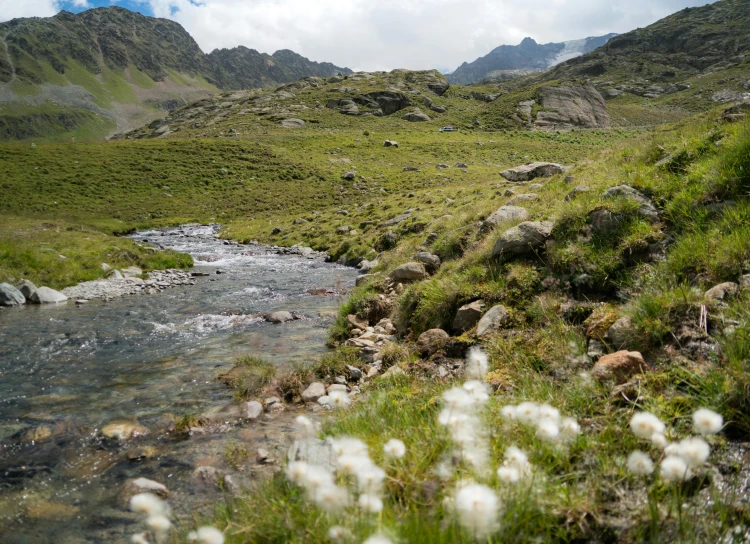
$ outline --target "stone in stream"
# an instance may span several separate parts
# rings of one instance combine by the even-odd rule
[[[40,287],[32,294],[32,302],[36,304],[54,304],[67,302],[68,298],[65,295],[48,287]]]
[[[302,392],[301,397],[304,402],[316,402],[322,397],[326,395],[326,391],[324,383],[319,382],[313,382]]]
[[[38,289],[36,285],[32,282],[26,279],[24,279],[16,285],[17,288],[24,296],[29,302],[32,297],[34,292]]]
[[[255,420],[259,418],[263,411],[263,406],[260,402],[256,401],[249,401],[244,404],[242,410],[243,416],[247,419],[251,420]]]
[[[25,304],[26,300],[23,294],[18,289],[7,283],[0,283],[0,305],[5,306],[9,306]]]
[[[101,435],[107,438],[114,439],[122,441],[140,437],[149,434],[149,430],[145,427],[136,423],[125,421],[116,421],[106,424],[101,430]]]
[[[280,324],[288,322],[294,319],[293,315],[289,312],[285,311],[278,311],[272,313],[268,315],[266,319],[270,322],[276,324]]]
[[[168,487],[158,482],[146,478],[140,477],[140,478],[128,480],[123,486],[119,492],[117,501],[119,506],[123,508],[128,508],[130,500],[133,496],[143,493],[150,493],[162,499],[166,499],[169,495]]]

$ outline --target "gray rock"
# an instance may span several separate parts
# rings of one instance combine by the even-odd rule
[[[101,266],[102,271],[108,272],[107,271],[111,270],[111,266],[109,264],[105,263],[101,263],[100,268]]]
[[[67,296],[59,292],[47,287],[41,287],[36,290],[32,296],[32,302],[36,304],[52,304],[63,303],[68,300]]]
[[[143,270],[141,268],[134,266],[130,266],[132,267],[125,268],[121,270],[122,275],[124,278],[128,278],[139,277],[143,274]]]
[[[385,140],[383,146],[384,147],[393,147],[398,148],[399,146],[398,142],[391,140]]]
[[[499,224],[509,221],[517,220],[522,221],[528,218],[529,213],[525,208],[506,205],[501,207],[489,216],[482,224],[479,231],[483,233],[489,231]]]
[[[519,194],[513,197],[508,203],[508,205],[514,205],[523,202],[529,202],[538,200],[538,195],[534,193],[527,193],[525,194]]]
[[[605,344],[601,341],[592,337],[588,342],[587,354],[590,359],[595,362],[607,352]]]
[[[605,235],[610,234],[616,231],[624,219],[620,214],[616,214],[605,208],[594,209],[589,215],[591,220],[593,231]]]
[[[629,316],[623,316],[614,323],[608,330],[607,335],[610,342],[616,351],[617,350],[625,349],[632,340],[635,334],[634,326]]]
[[[119,492],[117,501],[120,508],[128,508],[130,499],[137,494],[148,493],[155,495],[162,499],[166,499],[169,495],[168,487],[156,481],[141,477],[142,478],[133,479],[126,481]]]
[[[371,261],[363,260],[358,266],[360,272],[364,273],[368,273],[379,265],[379,261],[376,259]]]
[[[348,387],[344,384],[337,383],[330,385],[327,389],[327,393],[335,392],[339,392],[348,393]]]
[[[501,256],[513,254],[523,254],[533,252],[542,248],[547,240],[550,238],[554,223],[549,221],[541,221],[539,222],[524,222],[506,231],[498,238],[493,249],[493,256]]]
[[[531,191],[537,191],[543,189],[544,185],[539,183],[535,183],[528,186],[528,189]]]
[[[267,316],[267,321],[275,324],[279,324],[288,322],[293,320],[294,318],[292,314],[286,311],[278,311],[274,312]]]
[[[651,221],[655,222],[659,220],[659,215],[658,211],[652,202],[644,195],[635,189],[627,185],[620,185],[608,189],[603,195],[604,199],[624,198],[628,200],[634,201],[639,204],[638,214],[643,217]]]
[[[484,306],[483,301],[479,300],[462,306],[457,312],[452,325],[454,330],[464,332],[472,328],[481,319]]]
[[[575,126],[587,128],[610,128],[611,122],[604,99],[592,85],[578,86],[543,87],[538,90],[541,106],[545,109],[538,113],[535,122],[535,127],[548,129],[550,128]]]
[[[359,381],[363,376],[363,375],[362,371],[358,368],[351,365],[347,365],[347,369],[350,379],[354,381]]]
[[[416,281],[424,279],[428,276],[425,266],[421,263],[415,262],[408,262],[394,269],[390,274],[390,278],[394,281]]]
[[[742,275],[739,279],[739,285],[741,289],[745,290],[750,289],[750,274]]]
[[[347,234],[351,229],[351,227],[347,226],[341,226],[336,229],[336,232],[340,234]]]
[[[110,272],[107,277],[111,279],[117,280],[125,278],[124,277],[120,270],[115,269]]]
[[[602,91],[602,95],[605,100],[609,100],[617,97],[623,94],[623,91],[617,89],[611,88],[610,89],[606,89]]]
[[[726,282],[717,285],[705,292],[704,297],[711,302],[719,302],[727,300],[737,295],[740,289],[739,285],[733,282]]]
[[[303,120],[295,118],[290,118],[281,120],[280,125],[285,128],[302,128],[305,126],[305,122]]]
[[[105,437],[116,440],[123,441],[145,436],[149,434],[149,429],[135,422],[125,421],[114,421],[107,424],[101,429],[100,434]]]
[[[423,355],[430,356],[442,350],[445,345],[450,338],[450,335],[445,331],[441,329],[431,329],[422,333],[417,340],[417,350]]]
[[[577,186],[564,197],[564,201],[571,201],[578,197],[581,194],[588,192],[592,190],[590,186]]]
[[[559,164],[544,162],[535,162],[528,164],[505,170],[499,174],[509,181],[527,181],[541,177],[550,177],[555,175],[564,173],[565,168]]]
[[[243,406],[243,417],[250,420],[255,420],[259,418],[263,412],[263,406],[260,402],[256,401],[248,401]]]
[[[0,305],[5,306],[12,306],[26,303],[26,299],[20,290],[13,286],[7,283],[0,283]]]
[[[439,269],[441,265],[441,261],[439,256],[432,254],[428,252],[418,252],[415,257],[416,261],[420,262],[425,265],[426,270],[431,273],[435,272]]]
[[[320,382],[313,382],[302,392],[301,397],[304,402],[316,402],[320,398],[326,395],[326,389],[324,384]]]
[[[355,172],[347,172],[340,177],[344,180],[354,180],[356,176]]]
[[[303,461],[307,463],[324,467],[330,471],[334,471],[336,466],[336,455],[330,443],[319,439],[308,439],[304,440],[295,440],[287,453],[289,462],[298,461]]]
[[[37,286],[32,282],[28,280],[24,279],[18,283],[16,287],[24,296],[29,302],[33,295],[33,293],[37,290]]]
[[[431,120],[429,116],[417,108],[415,111],[408,113],[401,118],[404,120],[410,122],[423,122]]]
[[[479,321],[477,325],[477,334],[478,338],[484,338],[501,330],[505,324],[507,324],[510,318],[508,311],[503,305],[496,305],[487,312]]]

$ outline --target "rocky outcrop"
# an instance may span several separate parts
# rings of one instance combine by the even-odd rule
[[[538,112],[534,125],[541,129],[549,129],[579,127],[586,128],[610,128],[611,123],[604,99],[592,84],[584,86],[554,87],[543,87],[538,90],[539,101],[543,109]]]
[[[522,221],[528,218],[528,211],[524,208],[518,206],[506,205],[501,207],[490,215],[482,224],[479,231],[482,233],[488,232],[493,229],[498,225],[507,221],[517,220]]]
[[[421,122],[430,121],[430,117],[418,109],[417,109],[412,112],[408,113],[401,118],[404,120],[410,122]]]
[[[542,248],[551,235],[554,223],[547,221],[542,221],[538,222],[524,222],[506,231],[498,238],[493,249],[493,256],[502,256],[532,253]]]
[[[544,162],[534,162],[505,170],[499,173],[502,177],[509,181],[518,182],[523,181],[527,181],[542,177],[549,177],[563,173],[567,170],[562,165],[554,163]]]

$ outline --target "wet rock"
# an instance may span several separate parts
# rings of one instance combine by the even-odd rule
[[[624,316],[620,318],[608,329],[607,336],[614,349],[618,350],[626,348],[635,336],[635,328],[630,317],[628,316]]]
[[[425,265],[426,270],[430,273],[434,273],[439,269],[441,265],[440,257],[429,252],[424,251],[422,252],[418,252],[415,257],[416,261],[420,262]]]
[[[272,313],[268,315],[266,319],[270,322],[276,324],[282,324],[294,320],[293,316],[290,312],[284,311],[278,311]]]
[[[36,290],[32,296],[32,302],[36,304],[56,304],[65,302],[69,299],[64,294],[47,287],[41,287]]]
[[[21,441],[28,443],[32,442],[37,443],[49,440],[53,435],[53,429],[50,425],[42,424],[25,431],[21,436]]]
[[[470,329],[479,322],[482,316],[484,305],[483,301],[478,300],[462,306],[457,312],[452,325],[454,330],[464,332]]]
[[[37,286],[32,282],[26,279],[24,279],[18,283],[16,287],[23,295],[27,301],[30,301],[32,297],[34,292],[37,290]]]
[[[489,310],[479,321],[477,325],[477,337],[481,339],[498,332],[507,324],[510,319],[510,316],[507,308],[502,305],[496,305]]]
[[[538,222],[523,222],[516,226],[504,232],[498,239],[493,249],[493,256],[502,256],[507,255],[532,253],[542,248],[551,235],[554,223],[547,221],[542,221]]]
[[[564,173],[565,169],[562,165],[544,162],[535,162],[508,169],[499,174],[508,181],[527,181],[541,177],[551,177],[551,176]]]
[[[137,423],[125,421],[115,421],[107,424],[100,431],[101,435],[107,438],[123,441],[145,436],[149,434],[149,430],[145,427]]]
[[[166,499],[169,495],[169,491],[166,486],[156,481],[141,477],[140,478],[128,480],[122,487],[118,495],[117,501],[119,506],[126,509],[129,507],[129,502],[132,497],[138,494],[145,493],[150,493],[162,499]]]
[[[256,401],[247,401],[242,407],[242,414],[244,418],[251,420],[256,420],[262,415],[263,411],[263,406],[260,402]]]
[[[195,469],[192,474],[193,480],[202,484],[214,487],[220,487],[224,477],[224,473],[218,469],[212,466],[200,466]]]
[[[397,281],[401,282],[406,281],[416,281],[424,279],[428,276],[425,266],[421,263],[415,262],[409,262],[398,267],[390,273],[390,277],[393,281]]]
[[[153,458],[158,454],[158,450],[152,446],[141,446],[137,447],[128,448],[124,454],[126,459],[132,462],[141,461],[145,459],[149,459]]]
[[[430,329],[420,335],[417,341],[417,350],[423,355],[428,357],[438,352],[442,351],[446,344],[450,340],[450,335],[442,329]]]
[[[704,293],[705,299],[713,303],[724,301],[736,296],[740,289],[739,285],[733,282],[727,282],[716,285]]]
[[[528,212],[525,208],[517,206],[506,205],[501,207],[489,216],[482,224],[480,228],[480,233],[488,232],[503,222],[515,220],[524,221],[528,216]]]
[[[26,303],[26,299],[20,290],[7,283],[0,283],[0,305],[5,306],[11,306],[24,304]]]
[[[311,384],[302,392],[301,397],[304,402],[316,402],[320,398],[326,395],[326,389],[324,384],[320,382],[315,382]]]
[[[592,372],[593,376],[599,381],[615,380],[617,384],[622,384],[626,382],[635,375],[648,371],[649,367],[645,362],[640,352],[632,351],[620,351],[601,357],[594,366]]]

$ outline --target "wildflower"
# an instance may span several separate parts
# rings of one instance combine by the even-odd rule
[[[362,544],[392,544],[392,541],[387,537],[381,534],[375,534],[366,539]]]
[[[504,454],[504,458],[507,465],[518,467],[522,467],[529,464],[528,460],[528,456],[521,450],[514,446],[512,446],[507,448]]]
[[[692,476],[686,463],[682,458],[675,456],[667,456],[661,463],[661,471],[660,471],[662,478],[666,481],[673,481],[675,482],[687,480]]]
[[[383,503],[381,499],[377,496],[368,494],[362,494],[359,498],[358,503],[359,507],[363,510],[368,513],[376,514],[382,511],[383,507]]]
[[[654,467],[651,458],[645,453],[641,451],[633,451],[629,456],[627,460],[627,466],[629,471],[639,476],[645,476],[652,473]]]
[[[309,465],[307,463],[300,461],[296,462],[290,462],[287,467],[286,472],[287,478],[292,482],[297,484],[301,484],[305,477],[308,472]]]
[[[679,457],[680,455],[680,447],[679,443],[671,443],[666,446],[665,445],[664,451],[665,455],[670,456],[675,456]]]
[[[664,450],[669,444],[669,443],[665,435],[661,433],[654,433],[651,437],[651,441],[654,446]]]
[[[406,448],[404,444],[401,440],[395,439],[390,439],[384,446],[384,451],[386,456],[390,458],[400,459],[404,456],[406,452]]]
[[[349,398],[348,394],[342,391],[331,391],[328,396],[330,397],[333,408],[344,408],[348,407],[351,403],[351,399]]]
[[[131,511],[144,514],[148,516],[165,514],[168,510],[166,503],[155,495],[150,493],[141,493],[133,496],[130,500],[129,504]]]
[[[463,384],[463,388],[470,393],[475,402],[479,404],[482,404],[489,400],[489,387],[486,383],[476,380],[472,380],[467,382]]]
[[[295,420],[297,426],[301,434],[307,438],[314,438],[317,432],[316,426],[313,421],[309,418],[305,416],[299,415]]]
[[[458,491],[455,502],[459,523],[477,539],[484,539],[497,529],[498,523],[499,500],[491,489],[483,485],[477,484],[472,484],[464,487]]]
[[[508,466],[505,466],[498,468],[497,473],[498,478],[502,483],[511,484],[515,484],[519,482],[521,478],[521,472],[517,468]]]
[[[368,456],[368,449],[366,444],[358,439],[354,438],[342,437],[344,438],[330,439],[330,442],[333,450],[337,457],[345,455],[364,456]]]
[[[560,432],[563,437],[567,440],[573,440],[580,434],[581,428],[577,421],[573,418],[564,418],[561,423],[560,428]]]
[[[541,419],[545,419],[550,420],[556,423],[560,420],[560,412],[555,408],[547,404],[543,404],[538,406],[538,417]]]
[[[693,427],[695,432],[702,435],[716,434],[723,428],[723,419],[721,415],[708,409],[702,408],[693,413]]]
[[[454,410],[467,410],[473,407],[475,403],[475,401],[471,394],[466,389],[455,387],[443,393],[443,399],[445,402],[447,407]]]
[[[451,429],[459,429],[467,426],[473,418],[469,415],[462,412],[457,412],[448,408],[442,410],[438,417],[438,423]]]
[[[548,419],[545,419],[538,422],[536,435],[540,438],[547,441],[555,441],[559,438],[560,434],[560,430],[556,422]]]
[[[530,425],[535,424],[538,418],[539,406],[534,402],[523,402],[516,407],[515,418],[523,423]]]
[[[224,536],[222,532],[215,528],[210,526],[203,526],[196,531],[188,533],[188,541],[196,541],[202,544],[224,544]]]
[[[343,542],[354,538],[350,530],[344,527],[340,526],[334,526],[329,529],[328,534],[329,539],[337,543]]]
[[[315,465],[308,465],[306,473],[302,476],[301,485],[314,493],[318,489],[333,485],[333,475],[328,470],[323,467]]]
[[[386,474],[382,469],[374,465],[371,465],[356,472],[356,477],[360,491],[368,493],[379,493],[382,489],[383,484]]]
[[[517,416],[517,407],[513,405],[506,405],[501,410],[501,416],[507,421],[514,421]]]
[[[483,471],[488,466],[489,462],[488,448],[483,445],[481,447],[465,448],[461,453],[463,461],[473,467],[475,471]]]
[[[689,467],[696,467],[705,463],[710,454],[710,447],[703,439],[696,437],[683,439],[679,444],[679,457],[682,458]]]
[[[345,488],[334,485],[327,485],[317,489],[314,493],[313,500],[317,506],[326,511],[332,513],[339,511],[349,505],[349,494]]]
[[[171,527],[171,522],[166,516],[159,514],[156,515],[153,515],[147,518],[146,525],[152,530],[157,533],[164,533],[168,531]]]
[[[665,430],[665,425],[653,414],[646,412],[640,412],[633,415],[630,422],[630,426],[634,434],[640,438],[650,440],[655,433],[659,433],[663,434]]]
[[[480,380],[488,373],[489,367],[487,355],[478,347],[473,347],[468,352],[466,364],[466,375],[469,379],[476,380]]]

